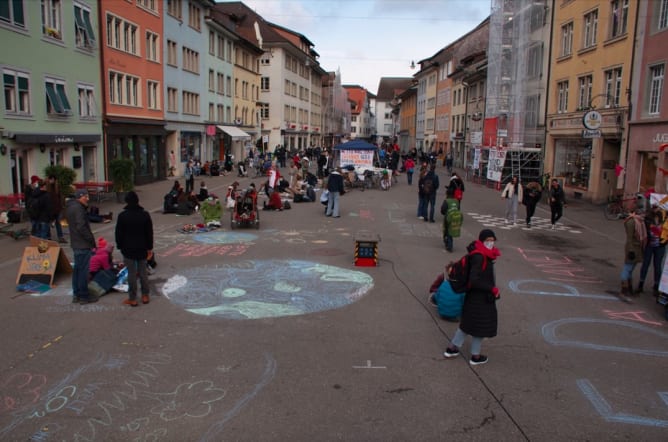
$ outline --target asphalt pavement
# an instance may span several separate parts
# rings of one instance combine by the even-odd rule
[[[434,224],[417,219],[417,189],[402,176],[389,191],[353,189],[341,197],[341,218],[326,217],[320,202],[292,204],[291,210],[260,212],[260,228],[230,228],[229,210],[224,211],[221,230],[188,234],[178,232],[184,224],[199,223],[202,217],[161,214],[163,197],[173,185],[171,180],[137,187],[140,203],[151,212],[155,228],[156,271],[151,277],[151,303],[134,308],[123,305],[124,293],[112,292],[93,305],[70,304],[71,288],[68,274],[57,274],[54,288],[40,295],[17,292],[15,282],[26,240],[0,236],[0,275],[7,283],[0,301],[4,338],[0,347],[0,440],[329,441],[483,441],[664,440],[668,426],[667,323],[652,296],[646,292],[627,305],[617,299],[624,241],[622,222],[605,220],[602,207],[571,198],[557,229],[549,229],[549,207],[540,203],[531,229],[522,224],[523,206],[516,226],[503,222],[505,203],[496,189],[467,181],[462,206],[465,224],[452,254],[444,250],[438,213]],[[482,342],[487,365],[469,366],[469,340],[458,358],[446,359],[441,355],[458,324],[440,319],[427,300],[429,286],[447,262],[460,257],[482,228],[494,229],[502,255],[495,265],[497,285],[501,290],[498,337]],[[355,240],[377,238],[378,266],[354,266]],[[261,184],[261,178],[200,177],[212,192],[222,196],[233,181]],[[94,234],[112,241],[115,222],[93,225]],[[101,212],[119,213],[123,206],[112,198],[99,203]],[[445,192],[439,189],[437,212]],[[442,184],[448,175],[438,168]],[[62,249],[71,260],[71,248]]]

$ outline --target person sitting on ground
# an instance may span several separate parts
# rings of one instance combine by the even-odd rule
[[[176,213],[179,215],[190,215],[195,211],[195,207],[190,199],[188,194],[185,193],[183,189],[180,189],[177,198],[177,206]]]
[[[272,192],[269,196],[269,200],[264,202],[263,210],[276,210],[283,211],[283,204],[279,192]]]
[[[90,205],[87,211],[89,222],[96,223],[111,223],[113,216],[113,212],[109,212],[106,214],[101,214],[97,206]]]
[[[203,180],[200,185],[199,194],[198,193],[197,198],[201,203],[201,201],[205,201],[209,196],[208,188],[207,188],[206,184]]]
[[[219,199],[214,197],[215,196],[211,196],[201,203],[200,212],[202,214],[204,223],[207,227],[221,227],[221,220],[223,209]]]
[[[112,268],[113,263],[112,256],[114,247],[113,244],[109,244],[103,237],[99,237],[97,243],[97,248],[95,249],[95,253],[91,258],[89,266],[90,279],[92,280],[96,273],[102,270],[108,270]]]

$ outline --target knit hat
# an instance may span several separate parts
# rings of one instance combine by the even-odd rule
[[[125,202],[128,204],[137,204],[139,203],[139,199],[137,193],[133,191],[129,191],[126,195],[125,198]]]
[[[480,232],[479,236],[479,240],[482,241],[484,241],[489,238],[494,238],[495,241],[497,239],[493,231],[489,229],[484,229]]]
[[[104,237],[100,237],[99,239],[98,237],[97,247],[100,248],[106,248],[107,244],[108,244]]]
[[[83,196],[88,195],[88,193],[86,189],[77,189],[75,192],[75,199],[77,199],[77,200]]]

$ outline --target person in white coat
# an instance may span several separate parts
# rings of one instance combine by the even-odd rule
[[[522,186],[519,184],[517,176],[513,176],[510,182],[507,183],[501,195],[501,199],[506,199],[507,203],[505,213],[506,224],[510,223],[515,224],[517,220],[517,214],[519,202],[523,201],[523,191]]]

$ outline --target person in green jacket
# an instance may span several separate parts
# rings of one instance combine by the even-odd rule
[[[222,205],[219,199],[212,196],[210,196],[202,202],[200,208],[200,212],[204,219],[204,224],[208,227],[220,227],[223,210]]]
[[[447,188],[446,197],[441,207],[441,212],[444,216],[443,225],[443,240],[447,251],[453,252],[453,238],[459,237],[461,233],[461,227],[463,223],[463,216],[461,211],[459,208],[459,201],[454,196],[454,189]]]

